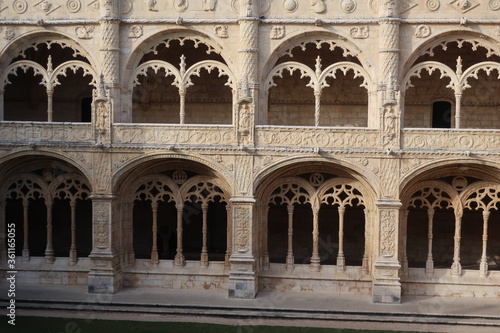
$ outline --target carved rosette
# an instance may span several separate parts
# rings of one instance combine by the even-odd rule
[[[357,6],[357,4],[355,0],[342,0],[340,3],[340,7],[342,11],[348,14],[352,13],[356,10]]]
[[[426,6],[427,10],[432,11],[437,11],[439,9],[440,5],[440,1],[438,0],[427,0],[426,2]]]
[[[498,11],[500,8],[500,0],[490,0],[489,2],[489,6],[492,11]]]
[[[94,203],[94,246],[99,249],[106,249],[110,247],[110,238],[109,223],[110,219],[109,208],[109,203],[102,202]]]

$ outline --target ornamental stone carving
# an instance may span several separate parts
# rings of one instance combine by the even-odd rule
[[[298,9],[299,5],[299,4],[297,0],[286,0],[283,2],[283,6],[286,11],[290,12],[294,12]]]
[[[500,36],[500,26],[496,26],[498,27],[495,27],[495,34],[496,36]]]
[[[490,0],[489,2],[489,6],[492,11],[496,11],[500,9],[500,0]]]
[[[4,38],[7,40],[12,40],[15,36],[15,32],[13,28],[11,27],[6,27],[4,30]]]
[[[157,0],[146,0],[146,5],[149,11],[153,11],[155,12],[159,10],[156,8],[157,2]]]
[[[184,12],[188,9],[189,5],[188,0],[173,0],[173,5],[175,10],[180,13],[183,12]]]
[[[356,9],[357,8],[357,4],[355,0],[342,0],[340,4],[340,7],[342,11],[349,14],[349,13],[353,13]]]
[[[13,4],[13,10],[18,14],[22,14],[27,11],[28,5],[28,4],[26,0],[15,0]]]
[[[403,13],[410,10],[419,5],[414,1],[416,0],[402,0],[400,4],[400,13]]]
[[[431,34],[431,28],[427,25],[419,25],[416,29],[414,36],[417,38],[425,38],[430,36]]]
[[[394,256],[395,252],[396,244],[396,225],[397,221],[395,212],[390,210],[382,210],[381,213],[381,222],[380,220],[381,226],[381,255],[385,257],[390,257]]]
[[[80,39],[89,39],[93,38],[93,34],[94,28],[93,26],[79,26],[75,28],[75,32],[76,36]]]
[[[203,0],[203,7],[204,11],[215,11],[216,6],[217,4],[217,0]]]
[[[95,246],[100,249],[107,249],[109,246],[109,240],[110,236],[109,229],[109,219],[110,221],[108,205],[107,203],[98,202],[94,204],[95,231],[94,234],[94,238]]]
[[[250,209],[245,207],[235,207],[235,215],[234,219],[235,227],[235,246],[237,251],[241,253],[247,253],[250,249],[250,228],[249,230],[250,224]]]
[[[463,14],[465,14],[480,5],[476,2],[471,0],[453,0],[449,2],[449,5],[459,11]]]
[[[285,37],[285,26],[283,25],[276,25],[271,27],[271,31],[270,36],[271,39],[281,39]]]
[[[326,5],[324,1],[325,0],[310,0],[310,5],[313,12],[318,13],[318,14],[323,13],[326,11]]]
[[[440,0],[426,0],[426,9],[430,11],[437,11],[439,9],[440,5]]]
[[[350,34],[352,38],[357,39],[365,39],[369,37],[369,27],[367,26],[361,26],[357,27],[354,27],[350,29]]]
[[[134,25],[130,27],[129,30],[128,38],[138,38],[142,36],[143,34],[143,27],[140,25]]]
[[[214,27],[214,31],[216,35],[220,38],[227,38],[229,37],[228,32],[228,26],[226,25],[217,25]]]
[[[72,13],[77,13],[81,8],[81,4],[80,0],[68,0],[66,6],[69,12]]]

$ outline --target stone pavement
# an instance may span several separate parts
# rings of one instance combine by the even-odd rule
[[[113,295],[87,294],[87,287],[77,286],[26,285],[18,285],[16,292],[16,305],[19,315],[37,315],[81,318],[165,321],[171,320],[225,323],[238,326],[271,325],[311,326],[382,329],[446,332],[470,332],[472,325],[475,332],[500,332],[500,298],[448,298],[426,297],[403,297],[402,303],[397,305],[373,304],[370,296],[325,293],[293,292],[274,292],[260,291],[256,299],[248,300],[227,298],[227,291],[199,290],[182,290],[151,288],[141,288],[125,289]],[[0,302],[3,310],[7,304],[6,284],[0,284]]]

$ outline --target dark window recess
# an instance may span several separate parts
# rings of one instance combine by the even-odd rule
[[[91,109],[92,102],[92,98],[90,97],[86,97],[81,100],[81,122],[91,122],[92,114],[92,107]]]
[[[443,101],[439,101],[434,103],[433,104],[432,127],[433,128],[451,128],[451,103]]]

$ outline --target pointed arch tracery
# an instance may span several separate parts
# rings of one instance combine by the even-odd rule
[[[426,181],[415,185],[409,189],[407,193],[413,193],[403,201],[403,206],[406,210],[404,217],[405,226],[408,220],[409,207],[427,210],[428,224],[427,230],[428,234],[427,239],[427,245],[428,247],[426,265],[426,274],[430,276],[434,275],[434,258],[435,250],[433,249],[435,212],[439,210],[452,210],[455,218],[455,228],[453,240],[453,262],[451,266],[451,275],[458,276],[462,275],[461,255],[462,229],[464,214],[464,210],[476,211],[480,211],[482,215],[482,247],[481,256],[479,260],[479,275],[485,278],[488,274],[488,258],[487,254],[488,238],[488,228],[490,215],[493,210],[499,210],[500,206],[500,185],[486,181],[475,181],[467,185],[467,180],[462,177],[455,177],[453,181],[457,180],[457,186],[452,186],[446,182],[440,180],[430,181]],[[404,242],[403,268],[406,273],[408,269],[408,262],[406,258],[406,242]]]
[[[34,71],[33,75],[42,77],[40,84],[46,88],[47,100],[47,122],[53,122],[53,116],[54,88],[62,85],[59,80],[60,76],[67,77],[70,70],[75,76],[80,69],[82,72],[82,78],[89,76],[90,80],[89,85],[95,87],[97,83],[97,74],[94,68],[84,54],[77,47],[76,43],[63,40],[44,40],[37,41],[19,49],[14,61],[7,66],[0,77],[0,116],[1,121],[4,117],[4,100],[3,89],[13,83],[9,80],[9,76],[18,76],[19,70],[27,74],[28,68]],[[53,59],[50,52],[53,45],[59,45],[62,50],[69,49],[73,51],[72,57],[76,59],[70,60],[64,60],[53,70]],[[27,51],[31,49],[35,52],[39,52],[39,45],[46,45],[48,56],[47,63],[43,65],[33,60],[27,59]],[[27,90],[23,88],[21,91]]]
[[[302,125],[310,121],[301,114],[305,112],[299,105],[308,105],[310,99],[306,93],[297,92],[296,97],[301,99],[294,102],[283,91],[284,97],[279,94],[280,98],[276,102],[272,99],[271,88],[280,86],[276,83],[275,78],[283,79],[286,72],[291,76],[298,72],[301,79],[309,79],[305,86],[314,89],[311,96],[314,106],[314,116],[311,115],[311,122],[314,117],[314,126],[319,126],[323,123],[327,126],[339,126],[343,124],[334,124],[335,120],[331,112],[345,112],[344,107],[331,107],[330,104],[346,105],[354,103],[354,101],[338,99],[339,92],[335,90],[335,98],[331,97],[331,100],[326,100],[330,95],[321,94],[325,88],[332,87],[326,80],[339,79],[338,74],[341,73],[346,77],[352,73],[352,80],[361,79],[359,86],[367,90],[367,100],[369,99],[370,93],[373,89],[370,76],[363,66],[356,62],[359,52],[353,52],[341,41],[326,38],[319,40],[303,40],[292,44],[286,49],[279,53],[278,59],[289,57],[288,61],[276,64],[268,73],[264,80],[264,91],[266,95],[269,110],[265,111],[268,123],[281,125],[288,121],[275,116],[277,106],[273,106],[274,101],[279,104],[295,104],[292,108],[294,113],[289,121],[296,125]],[[310,44],[318,50],[324,47],[331,52],[340,48],[343,58],[357,58],[352,61],[339,61],[329,64],[330,60],[321,56],[316,57],[315,64],[308,64],[293,59],[295,50],[305,51]],[[354,118],[345,121],[354,123],[346,126],[368,126],[368,123],[361,125],[368,121],[369,112],[365,109],[366,115],[349,113]],[[357,98],[355,103],[367,103],[363,98]],[[323,69],[321,64],[326,61],[327,68]],[[323,96],[323,112],[321,107]],[[355,91],[358,95],[364,93]],[[299,87],[304,86],[299,83]],[[340,95],[345,98],[345,94]],[[357,113],[362,112],[362,108]]]
[[[293,237],[294,233],[294,209],[300,205],[310,205],[312,212],[312,247],[311,270],[319,270],[321,259],[319,253],[319,212],[322,204],[337,206],[339,217],[339,250],[337,256],[337,265],[341,270],[345,267],[344,244],[344,215],[346,207],[363,207],[365,217],[363,224],[368,223],[365,200],[361,190],[362,186],[357,182],[346,178],[334,177],[323,182],[323,176],[319,174],[312,174],[309,181],[300,177],[287,177],[278,179],[269,185],[263,193],[263,198],[267,203],[264,216],[269,214],[269,208],[277,206],[286,206],[288,214],[288,233],[286,263],[287,270],[293,269],[295,260],[294,255]],[[364,273],[369,271],[368,239],[365,227],[365,249],[362,266]],[[269,265],[269,256],[266,236],[262,245],[264,249],[263,265],[266,270]],[[268,221],[267,227],[269,230],[269,222]]]
[[[162,202],[167,203],[173,203],[177,212],[176,218],[176,243],[177,245],[174,264],[182,267],[185,263],[183,244],[183,233],[184,225],[189,219],[190,214],[199,214],[196,207],[186,206],[190,203],[195,203],[201,205],[202,221],[202,226],[201,230],[202,240],[201,255],[200,262],[202,267],[207,267],[209,263],[208,258],[208,232],[209,214],[208,209],[210,203],[222,203],[226,205],[226,209],[229,214],[229,203],[227,191],[224,191],[224,187],[217,178],[200,175],[186,179],[186,174],[182,171],[177,171],[184,174],[177,180],[163,174],[156,174],[143,177],[139,179],[130,186],[134,189],[133,195],[129,195],[129,201],[147,201],[151,203],[152,215],[152,235],[151,262],[153,266],[159,265],[159,258],[158,229],[158,224],[159,204]],[[226,258],[229,259],[230,244],[228,242]],[[129,248],[130,253],[129,257],[133,258],[133,248]]]

